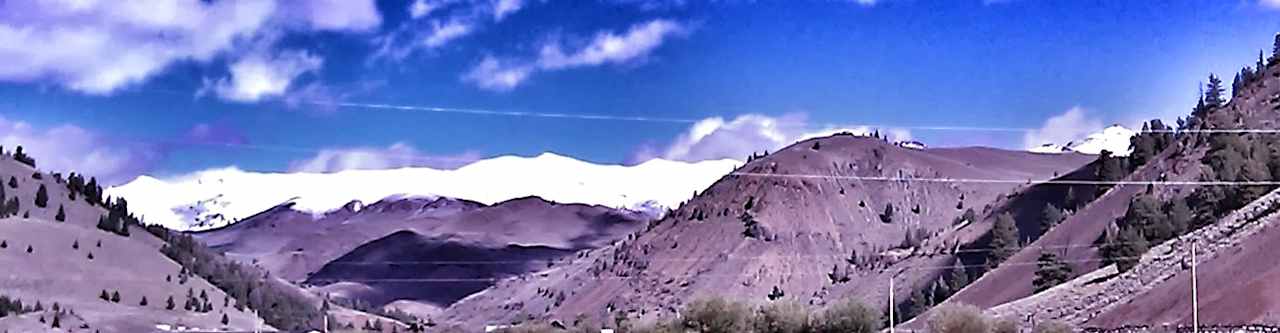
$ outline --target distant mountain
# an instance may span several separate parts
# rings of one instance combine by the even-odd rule
[[[643,211],[654,217],[690,198],[694,192],[705,188],[742,163],[735,160],[712,160],[693,163],[656,159],[632,166],[596,164],[551,153],[544,153],[534,157],[504,156],[481,160],[454,170],[441,170],[429,168],[407,168],[383,170],[355,170],[332,173],[269,173],[244,171],[233,167],[209,170],[165,179],[142,176],[126,184],[108,189],[107,195],[126,198],[145,221],[178,230],[205,230],[224,226],[284,203],[293,203],[292,209],[319,214],[338,209],[356,200],[351,208],[358,210],[361,202],[375,202],[388,197],[447,197],[475,201],[487,205],[521,197],[536,196],[553,202],[586,204]]]
[[[1063,144],[1047,143],[1040,146],[1029,149],[1030,152],[1037,153],[1051,153],[1074,152],[1096,155],[1101,153],[1102,150],[1107,150],[1112,152],[1116,156],[1128,156],[1131,151],[1130,144],[1130,140],[1136,133],[1136,132],[1120,125],[1113,125],[1102,130],[1091,134],[1082,140],[1069,142]]]

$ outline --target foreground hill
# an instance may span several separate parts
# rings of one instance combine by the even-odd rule
[[[323,213],[340,208],[352,200],[369,203],[391,196],[449,197],[489,204],[530,196],[536,196],[561,203],[578,203],[644,211],[656,216],[688,199],[690,193],[704,188],[742,162],[732,160],[712,160],[693,163],[655,159],[633,166],[596,164],[550,153],[544,153],[534,157],[504,156],[477,161],[454,170],[442,170],[427,168],[406,168],[387,170],[353,170],[334,173],[263,173],[242,171],[234,168],[203,171],[194,174],[165,179],[142,176],[131,182],[108,190],[108,195],[124,197],[135,203],[135,208],[149,223],[157,223],[176,230],[201,230],[222,227],[286,202],[292,202],[296,210]]]
[[[873,138],[837,135],[800,142],[767,156],[755,158],[731,174],[724,177],[661,220],[650,223],[642,232],[613,246],[590,251],[538,273],[501,281],[493,288],[467,298],[446,310],[450,320],[459,322],[522,321],[533,319],[571,319],[581,314],[601,322],[624,318],[646,320],[668,318],[690,300],[713,295],[732,297],[752,304],[781,299],[817,307],[845,298],[878,299],[891,276],[905,293],[930,284],[945,270],[906,270],[911,266],[949,267],[957,259],[944,253],[959,245],[975,242],[978,238],[956,239],[977,215],[969,209],[983,210],[984,205],[1030,182],[1074,170],[1095,158],[1077,154],[1040,154],[984,148],[908,149]],[[932,181],[928,179],[988,179],[994,182]]]
[[[0,155],[0,175],[5,181],[3,192],[8,204],[3,215],[10,216],[0,220],[0,267],[5,267],[5,273],[0,275],[0,295],[18,299],[29,305],[40,303],[42,310],[0,318],[0,331],[26,332],[57,331],[70,329],[104,332],[137,332],[154,330],[158,325],[181,326],[210,330],[220,329],[249,330],[263,322],[250,311],[240,310],[227,294],[200,276],[191,274],[160,251],[165,242],[136,227],[126,235],[97,228],[99,218],[111,214],[100,202],[81,193],[72,194],[64,177],[39,171],[14,159],[13,154]],[[190,298],[198,299],[202,310],[184,306]],[[37,197],[47,198],[43,208],[37,204]],[[167,307],[170,297],[176,304],[171,308]],[[55,321],[61,329],[53,328]]]
[[[1270,251],[1280,240],[1269,227],[1276,219],[1275,179],[1280,179],[1280,136],[1271,131],[1280,121],[1280,68],[1274,58],[1243,69],[1228,97],[1220,80],[1211,76],[1210,84],[1189,118],[1179,119],[1177,129],[1164,130],[1156,123],[1133,139],[1134,155],[1116,162],[1129,165],[1121,176],[1105,179],[1132,183],[1109,186],[1098,199],[1081,206],[1058,225],[1008,260],[1018,265],[1001,265],[947,302],[975,304],[1020,319],[1060,319],[1075,325],[1114,327],[1126,325],[1191,325],[1190,282],[1190,243],[1199,244],[1200,324],[1280,324],[1280,303],[1270,301],[1272,290],[1280,290],[1273,278]],[[1069,283],[1039,293],[1031,286],[1044,273],[1044,258],[1056,258],[1071,268]]]

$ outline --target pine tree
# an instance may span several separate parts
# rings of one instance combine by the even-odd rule
[[[1012,215],[1008,213],[1002,213],[997,218],[991,230],[990,252],[988,253],[987,266],[992,269],[996,267],[1002,262],[1010,257],[1017,252],[1019,241],[1019,234],[1016,223]]]
[[[221,318],[221,324],[224,325],[224,326],[229,324],[229,317],[224,312]]]
[[[1032,283],[1037,293],[1046,290],[1069,280],[1071,273],[1071,267],[1060,261],[1058,257],[1052,252],[1042,252],[1037,262],[1037,269],[1035,273],[1036,277]]]
[[[139,306],[147,306],[148,304],[147,298],[144,296],[140,299]]]
[[[1171,200],[1166,211],[1167,219],[1170,226],[1173,230],[1174,234],[1180,235],[1188,231],[1194,219],[1194,214],[1187,202],[1186,198],[1178,198]]]
[[[48,195],[47,190],[44,184],[40,184],[35,196],[35,204],[37,207],[44,208],[47,206],[48,199]]]
[[[1276,63],[1278,58],[1280,60],[1280,33],[1277,33],[1273,44],[1273,51],[1271,59],[1271,63]]]
[[[173,310],[175,307],[175,303],[173,298],[171,294],[167,300],[165,309],[168,310]]]
[[[57,212],[55,216],[55,220],[59,222],[65,222],[66,217],[64,209],[62,205],[60,204]]]
[[[99,294],[99,298],[105,301],[110,301],[110,296],[106,290],[104,290],[106,289],[102,290],[100,296]]]
[[[51,325],[52,328],[61,328],[61,324],[60,319],[61,315],[55,313]]]
[[[883,212],[880,216],[880,220],[884,223],[892,223],[893,221],[894,208],[891,203],[887,203]]]
[[[1223,98],[1224,90],[1221,79],[1219,79],[1214,73],[1209,75],[1207,90],[1205,93],[1205,106],[1212,109],[1223,106],[1226,102]]]
[[[1104,250],[1104,263],[1114,263],[1120,272],[1126,272],[1137,264],[1140,256],[1148,250],[1148,243],[1136,228],[1121,228],[1117,236],[1106,244]]]
[[[1048,232],[1055,226],[1062,222],[1065,218],[1063,210],[1059,208],[1051,203],[1046,203],[1046,204],[1042,212],[1041,227],[1040,234],[1042,235]]]
[[[946,280],[948,287],[952,294],[959,292],[962,289],[970,283],[968,274],[962,262],[957,258],[955,265],[948,271],[948,276]]]
[[[119,303],[121,299],[119,292],[118,291],[113,291],[111,295],[111,301],[115,303]]]
[[[8,182],[9,187],[11,188],[15,188],[15,190],[18,186],[18,183],[15,176],[11,176]]]

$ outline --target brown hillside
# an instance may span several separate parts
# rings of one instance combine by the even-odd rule
[[[645,320],[669,317],[687,301],[712,294],[757,303],[780,298],[818,307],[841,298],[879,299],[892,275],[903,293],[931,284],[938,271],[903,269],[914,266],[944,267],[954,262],[953,256],[936,254],[975,240],[953,238],[977,233],[953,233],[967,224],[953,225],[966,207],[981,211],[987,203],[1024,185],[1024,181],[1047,178],[1073,170],[1094,158],[1078,154],[1048,155],[980,148],[914,150],[899,147],[871,138],[837,135],[801,142],[751,162],[711,186],[664,219],[652,223],[646,230],[616,245],[579,254],[579,258],[538,273],[500,282],[497,286],[465,299],[447,310],[452,320],[461,322],[514,321],[543,318],[572,318],[580,313],[600,319],[622,317]],[[912,178],[1001,179],[1011,182],[995,183],[905,181]],[[893,213],[882,220],[886,205],[893,205]]]

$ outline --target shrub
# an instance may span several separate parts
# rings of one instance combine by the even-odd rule
[[[755,333],[800,333],[812,331],[809,324],[810,316],[806,308],[802,305],[790,302],[779,302],[770,304],[760,308],[756,313],[752,321],[752,326]]]
[[[1052,320],[1042,322],[1034,327],[1033,333],[1072,333],[1071,327],[1064,323],[1060,321]]]
[[[990,320],[985,316],[981,312],[978,308],[970,305],[944,305],[935,309],[933,314],[928,319],[927,323],[930,332],[937,333],[988,333],[991,327]]]
[[[682,313],[682,324],[684,328],[706,333],[739,333],[747,330],[749,311],[746,306],[736,302],[729,301],[719,298],[711,298],[691,302]]]
[[[1004,318],[993,321],[992,326],[992,333],[1019,333],[1019,328],[1017,322],[1013,320],[1007,318]]]
[[[870,333],[878,331],[882,325],[882,315],[880,311],[856,301],[847,301],[830,307],[820,316],[815,320],[814,331],[821,333]]]

